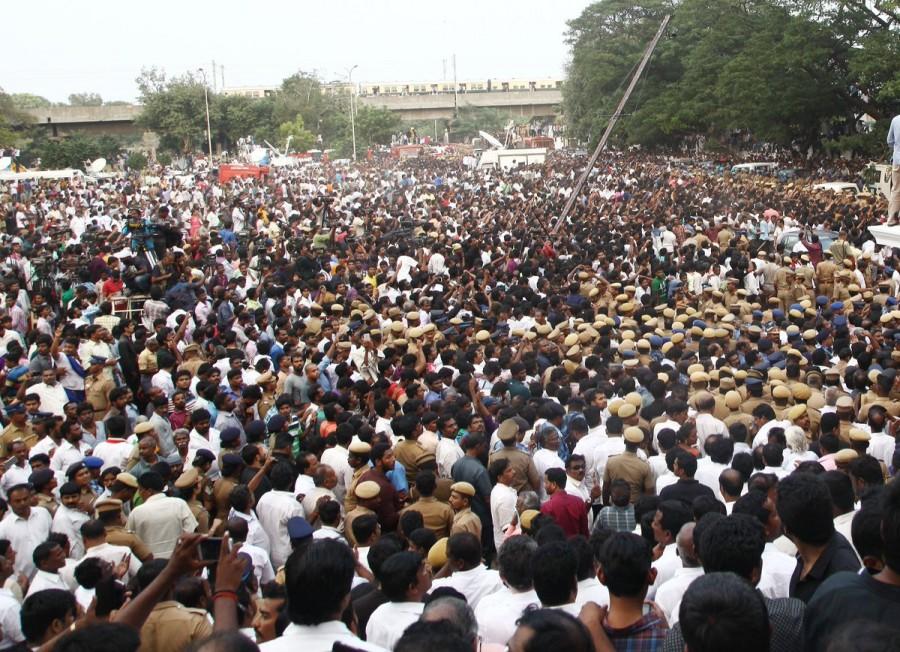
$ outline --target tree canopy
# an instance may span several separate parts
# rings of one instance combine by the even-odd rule
[[[312,147],[320,135],[325,147],[335,149],[340,156],[348,156],[352,149],[352,136],[349,116],[350,98],[347,92],[329,92],[315,76],[301,71],[285,79],[275,92],[260,98],[208,93],[213,144],[225,149],[233,148],[239,138],[251,135],[259,142],[267,139],[279,148],[288,135],[293,135],[291,146],[292,151],[303,151]],[[161,148],[184,153],[194,150],[205,150],[206,120],[202,80],[189,74],[169,79],[159,69],[143,70],[138,80],[141,104],[144,108],[138,122],[161,136]],[[355,117],[358,150],[377,144],[389,144],[391,135],[399,128],[399,118],[389,111],[357,104]]]
[[[69,95],[68,98],[69,105],[74,106],[100,106],[104,104],[102,98],[99,94],[91,92],[85,93],[74,93]]]
[[[797,0],[721,0],[712,4],[701,0],[602,0],[587,7],[580,17],[570,21],[567,41],[571,48],[571,61],[564,90],[564,106],[573,136],[596,143],[642,55],[665,14],[673,17],[630,101],[614,137],[625,143],[668,144],[699,135],[722,141],[737,130],[748,133],[758,140],[785,145],[841,144],[860,149],[866,148],[866,138],[859,138],[864,114],[884,123],[900,108],[900,72],[896,64],[900,50],[900,12],[895,1],[884,2]]]

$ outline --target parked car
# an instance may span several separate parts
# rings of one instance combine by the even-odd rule
[[[789,255],[804,233],[798,229],[791,229],[782,232],[776,241],[775,246],[776,251],[783,255]],[[822,229],[815,229],[811,232],[818,236],[820,243],[824,251],[829,249],[832,243],[837,240],[839,234],[835,231]]]
[[[856,183],[840,181],[833,181],[829,182],[825,182],[812,185],[812,190],[820,190],[831,191],[837,193],[851,193],[855,195],[859,192],[859,188]]]

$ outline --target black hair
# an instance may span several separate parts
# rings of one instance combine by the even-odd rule
[[[536,609],[524,612],[517,624],[531,629],[533,634],[524,646],[523,652],[544,652],[548,650],[566,650],[566,652],[594,652],[594,645],[586,626],[573,616],[560,610],[554,609]]]
[[[694,519],[690,509],[680,500],[666,500],[659,503],[657,509],[661,514],[660,524],[663,530],[670,532],[673,540],[677,537],[678,533],[683,525]]]
[[[881,527],[884,547],[884,559],[887,566],[896,573],[900,571],[900,483],[895,481],[886,486],[883,493],[882,504],[883,515]]]
[[[435,621],[417,621],[408,626],[393,648],[394,652],[419,652],[426,649],[443,652],[472,652],[472,642],[467,640],[462,634],[459,627],[449,620],[443,619]]]
[[[572,599],[572,595],[577,589],[577,575],[578,561],[575,551],[564,542],[552,542],[538,548],[533,555],[532,566],[534,588],[543,606],[559,606],[569,603]]]
[[[28,642],[33,645],[37,645],[41,643],[54,620],[65,621],[66,617],[70,615],[74,618],[77,612],[76,601],[73,594],[68,591],[60,589],[45,589],[31,594],[25,599],[20,612],[20,619],[22,632]]]
[[[848,474],[837,470],[830,470],[821,475],[828,489],[833,504],[841,513],[845,513],[853,511],[854,505],[854,495],[852,482]]]
[[[371,539],[378,527],[378,520],[376,515],[372,514],[364,514],[353,519],[351,526],[353,537],[358,543],[363,544]]]
[[[587,538],[582,535],[578,535],[568,539],[568,544],[572,549],[576,556],[577,560],[577,580],[580,581],[594,577],[596,577],[596,562],[593,548]]]
[[[98,583],[103,576],[104,569],[102,560],[98,557],[87,557],[80,562],[76,567],[74,571],[74,576],[79,585],[89,590],[95,589]]]
[[[553,467],[554,468],[549,468],[544,472],[548,481],[556,485],[560,490],[564,490],[566,486],[567,476],[565,470],[561,468]]]
[[[680,625],[686,648],[694,652],[718,652],[726,649],[732,652],[769,652],[771,635],[767,608],[761,594],[753,589],[746,581],[731,573],[711,573],[696,579],[684,594],[679,610]]]
[[[339,612],[346,597],[350,591],[356,564],[352,551],[345,543],[329,539],[315,540],[302,550],[294,551],[288,559],[285,568],[285,584],[288,596],[287,609],[292,622],[301,625],[317,625],[334,619]]]
[[[834,533],[832,503],[829,491],[822,477],[806,473],[794,473],[782,479],[778,486],[777,511],[787,534],[795,536],[802,542],[813,545],[824,545]]]
[[[851,535],[853,547],[864,561],[866,557],[882,559],[884,551],[884,544],[881,532],[881,528],[883,517],[883,510],[876,500],[865,505],[854,515],[851,526]]]
[[[380,573],[384,562],[394,554],[400,552],[403,548],[399,538],[395,535],[391,534],[382,537],[370,547],[366,559],[371,570],[376,579],[380,582],[382,578]]]
[[[407,510],[400,515],[399,524],[400,534],[405,537],[411,532],[424,527],[424,517],[422,513],[416,510]]]
[[[406,602],[406,595],[411,586],[416,585],[418,573],[423,563],[422,556],[415,552],[397,552],[387,559],[381,567],[381,590],[391,602]]]
[[[530,537],[525,535],[515,535],[505,540],[499,549],[498,556],[499,573],[507,585],[518,591],[526,591],[533,588],[533,571],[532,564],[534,555],[538,547],[537,543]]]
[[[472,568],[481,563],[482,555],[482,549],[480,540],[474,534],[467,532],[463,532],[452,535],[448,540],[447,547],[447,552],[448,558],[461,561],[465,564],[466,568]]]
[[[646,590],[648,577],[651,566],[651,549],[645,539],[633,533],[616,532],[606,541],[601,552],[600,561],[602,567],[606,585],[611,594],[620,597],[638,597]]]
[[[756,518],[742,513],[716,520],[703,534],[701,545],[702,553],[701,560],[705,573],[730,572],[735,573],[747,580],[751,580],[755,569],[761,568],[762,556],[765,546],[765,537],[763,527]]]

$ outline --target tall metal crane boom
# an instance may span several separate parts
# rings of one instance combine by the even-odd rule
[[[653,39],[648,46],[639,65],[632,78],[624,94],[616,108],[601,138],[588,163],[570,195],[557,222],[554,226],[553,232],[554,236],[564,223],[567,217],[578,198],[589,175],[606,144],[631,94],[636,86],[660,39],[665,31],[672,15],[666,15]]]

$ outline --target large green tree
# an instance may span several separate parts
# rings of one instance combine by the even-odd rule
[[[673,17],[626,109],[614,137],[625,143],[664,144],[699,135],[723,139],[736,130],[744,130],[760,140],[783,144],[807,145],[857,133],[863,113],[883,120],[897,110],[900,97],[900,76],[897,69],[899,15],[895,2],[861,2],[827,2],[820,0],[718,0],[715,4],[698,0],[645,0],[641,2],[602,0],[589,6],[579,17],[569,23],[568,42],[573,53],[564,92],[565,110],[573,136],[596,143],[647,45],[665,13]]]
[[[197,149],[205,151],[206,135],[206,113],[204,97],[204,87],[200,79],[188,73],[183,76],[167,79],[165,73],[157,69],[144,69],[137,80],[140,100],[143,109],[138,119],[139,124],[157,133],[160,137],[160,144],[162,148],[184,153],[188,153]]]
[[[71,106],[99,106],[103,105],[102,97],[98,93],[88,92],[86,93],[73,93],[68,96],[68,101]]]
[[[293,121],[285,122],[280,125],[278,129],[278,142],[273,144],[277,147],[281,148],[288,138],[291,137],[290,151],[300,152],[304,152],[312,148],[316,140],[316,136],[305,127],[302,115],[298,114]]]
[[[15,93],[10,96],[12,102],[15,107],[22,110],[52,107],[52,103],[47,99],[41,96],[27,93]]]
[[[16,103],[13,97],[6,93],[0,87],[0,147],[20,147],[27,139],[27,134],[31,121],[31,116],[24,112]]]

